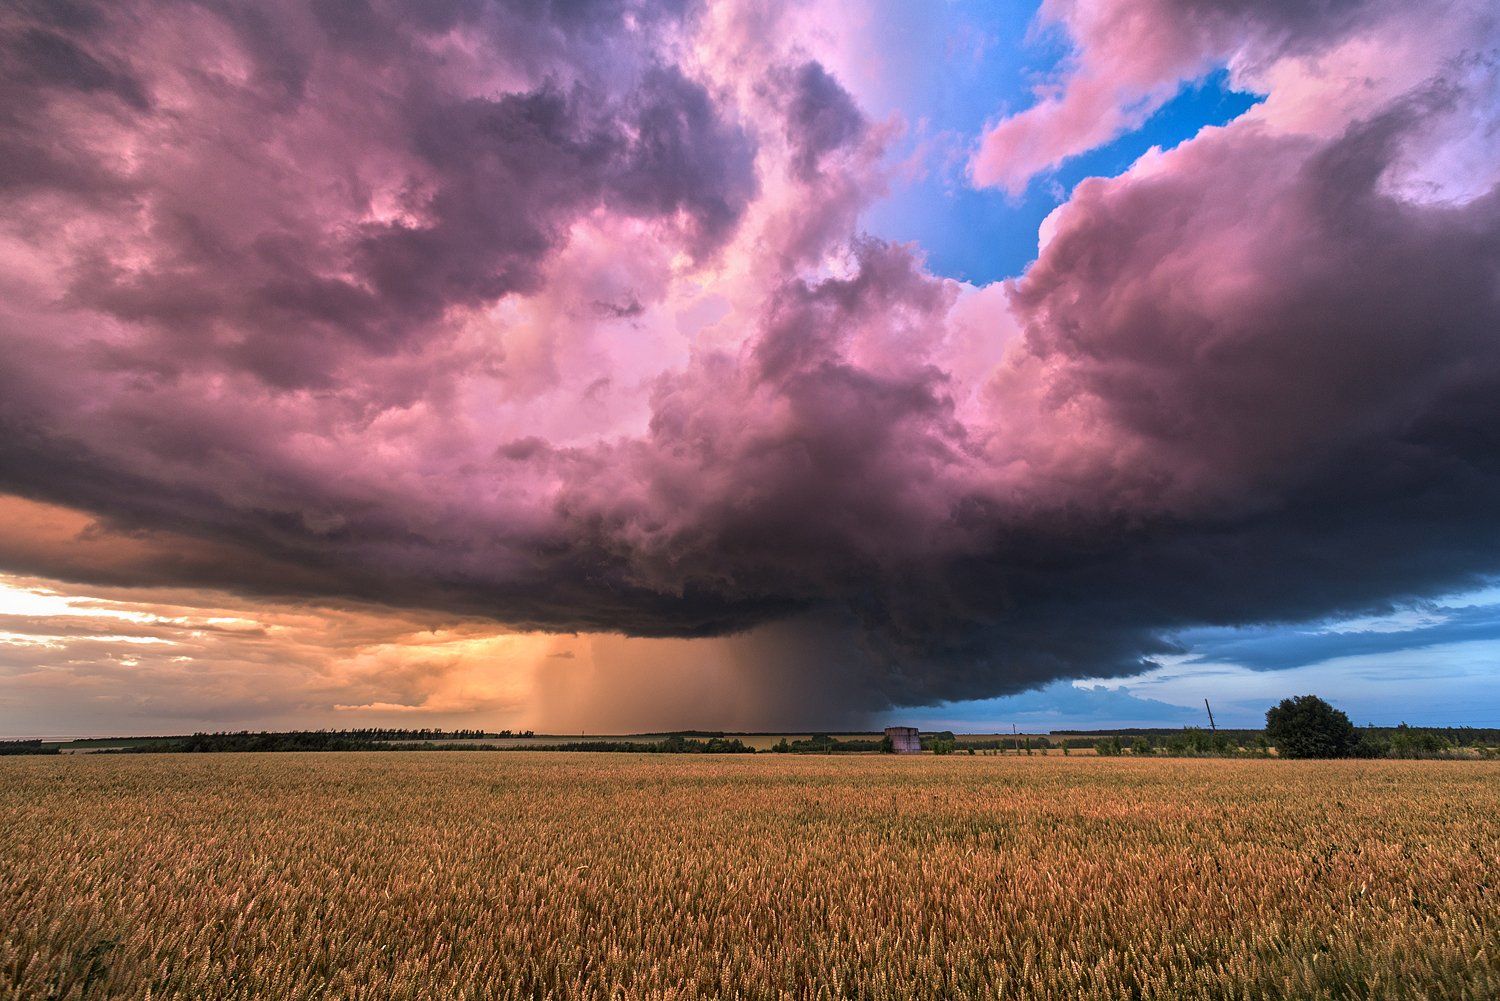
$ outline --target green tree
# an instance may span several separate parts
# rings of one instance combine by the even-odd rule
[[[1285,699],[1266,713],[1266,737],[1276,748],[1282,758],[1340,758],[1354,755],[1359,745],[1358,733],[1347,715],[1317,696],[1307,695]]]

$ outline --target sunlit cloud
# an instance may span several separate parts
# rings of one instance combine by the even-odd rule
[[[1500,262],[1500,17],[1482,0],[1262,3],[1249,0],[1052,0],[1027,10],[884,11],[848,1],[550,4],[474,0],[432,5],[122,0],[12,6],[0,20],[0,572],[0,708],[12,729],[65,718],[89,728],[421,719],[591,727],[864,723],[897,707],[962,705],[1149,672],[1263,671],[1495,637],[1483,610],[1421,604],[1493,581],[1500,544],[1500,302],[1493,291]],[[1035,254],[957,281],[887,224],[923,213],[911,194],[931,177],[926,196],[1019,214],[949,213],[978,254],[1001,231]]]

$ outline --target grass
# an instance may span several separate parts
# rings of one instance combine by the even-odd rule
[[[93,998],[461,999],[530,997],[1489,998],[1500,996],[1496,908],[1500,762],[1313,762],[1067,758],[549,755],[458,753],[439,755],[305,754],[30,758],[0,762],[0,999]]]

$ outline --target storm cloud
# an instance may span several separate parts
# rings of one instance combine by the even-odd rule
[[[1253,111],[1109,178],[1085,180],[1044,224],[1039,258],[1020,278],[980,289],[930,274],[917,249],[860,233],[858,211],[882,190],[884,135],[834,75],[793,41],[745,59],[735,17],[673,4],[154,3],[18,5],[1,17],[0,492],[86,512],[117,545],[37,547],[0,539],[10,570],[72,580],[205,586],[276,597],[346,598],[490,619],[518,630],[685,638],[751,633],[765,683],[852,710],[998,695],[1065,678],[1138,672],[1190,627],[1305,620],[1453,590],[1500,570],[1500,196],[1494,173],[1500,30],[1482,2],[1441,4],[1450,22],[1412,42],[1404,4],[1060,4],[1048,10],[1074,32],[1080,79],[1107,63],[1115,125],[1009,146],[986,139],[975,176],[1008,185],[1112,136],[1146,99],[1224,59],[1267,96]],[[1150,47],[1095,49],[1118,19],[1179,25]]]

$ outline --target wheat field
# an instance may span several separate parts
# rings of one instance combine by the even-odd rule
[[[1071,758],[703,756],[448,752],[442,753],[86,756],[0,760],[0,998],[502,999],[507,998],[1296,998],[1500,998],[1497,904],[1500,762],[1312,762]]]

